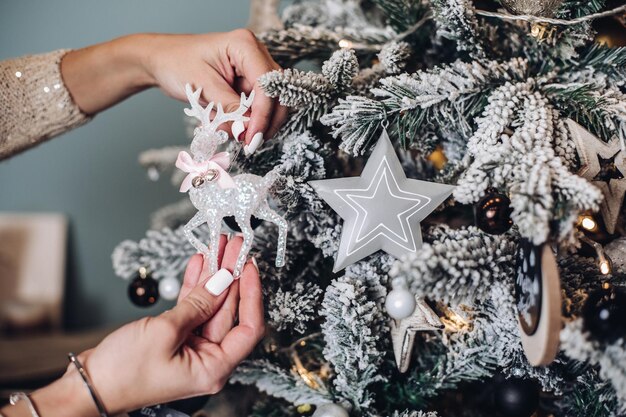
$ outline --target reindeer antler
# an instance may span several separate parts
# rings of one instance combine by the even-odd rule
[[[191,117],[198,119],[201,123],[202,129],[215,132],[220,125],[226,122],[235,122],[239,121],[244,122],[250,119],[244,115],[252,104],[254,97],[254,91],[246,98],[245,94],[241,92],[240,104],[237,110],[227,113],[224,112],[221,103],[217,103],[217,110],[214,118],[211,121],[210,116],[214,106],[214,102],[210,102],[205,109],[199,102],[202,88],[193,91],[191,86],[188,82],[185,87],[187,97],[191,107],[184,109],[185,114]]]

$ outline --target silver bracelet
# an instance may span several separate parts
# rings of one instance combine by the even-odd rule
[[[100,400],[92,384],[86,371],[76,356],[72,353],[68,353],[69,361],[75,365],[96,406],[101,417],[109,417],[104,406]],[[34,413],[34,417],[40,417],[36,416]]]
[[[12,393],[9,400],[11,405],[15,405],[21,400],[27,403],[28,408],[32,416],[33,417],[40,417],[35,407],[31,400],[26,393],[22,392],[15,392],[17,393]]]

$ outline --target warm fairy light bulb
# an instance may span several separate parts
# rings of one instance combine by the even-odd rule
[[[140,278],[144,279],[146,278],[148,274],[148,269],[145,267],[143,266],[139,268],[138,273],[140,277]]]
[[[595,230],[597,228],[597,224],[594,219],[589,216],[584,216],[581,221],[581,226],[585,229],[591,231]]]
[[[463,317],[451,309],[449,309],[444,316],[440,318],[446,329],[447,330],[453,332],[457,332],[463,330],[468,329],[470,323]]]
[[[338,44],[340,48],[351,48],[353,44],[351,41],[345,39],[341,39]]]
[[[600,271],[603,275],[607,275],[611,273],[611,267],[610,262],[606,259],[600,261]]]

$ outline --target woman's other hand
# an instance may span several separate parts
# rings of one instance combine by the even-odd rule
[[[258,41],[253,33],[244,28],[229,32],[192,35],[145,34],[131,35],[93,46],[69,52],[62,61],[62,72],[65,83],[78,106],[87,114],[95,114],[131,95],[148,87],[157,86],[167,95],[186,102],[184,84],[191,83],[195,88],[202,87],[202,97],[205,102],[213,101],[221,103],[227,111],[236,109],[239,105],[241,92],[249,93],[255,90],[255,98],[251,108],[250,120],[245,131],[238,139],[246,141],[247,153],[252,153],[267,139],[274,135],[287,117],[287,110],[274,99],[265,96],[258,83],[258,78],[265,73],[280,68],[270,55],[265,46]]]
[[[261,286],[257,267],[251,259],[247,262],[240,278],[219,296],[213,296],[204,287],[208,280],[203,272],[203,256],[198,254],[191,258],[187,267],[177,306],[161,315],[142,319],[126,325],[106,337],[98,346],[79,355],[79,359],[83,364],[110,415],[150,405],[185,398],[218,392],[224,385],[235,367],[248,356],[264,334],[264,319]],[[222,235],[219,253],[221,268],[233,270],[242,242],[241,237],[235,237],[229,241]],[[64,378],[75,371],[71,366]]]

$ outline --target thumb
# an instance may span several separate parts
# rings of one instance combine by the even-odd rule
[[[184,341],[187,337],[194,329],[210,320],[220,308],[226,298],[228,293],[227,289],[233,278],[229,271],[222,269],[213,276],[204,280],[189,293],[185,298],[180,301],[176,307],[162,314],[162,318],[167,321],[176,330],[179,340]],[[206,284],[212,280],[213,284],[217,281],[230,281],[227,287],[224,282],[225,288],[217,296],[210,292],[211,286],[207,288]]]

